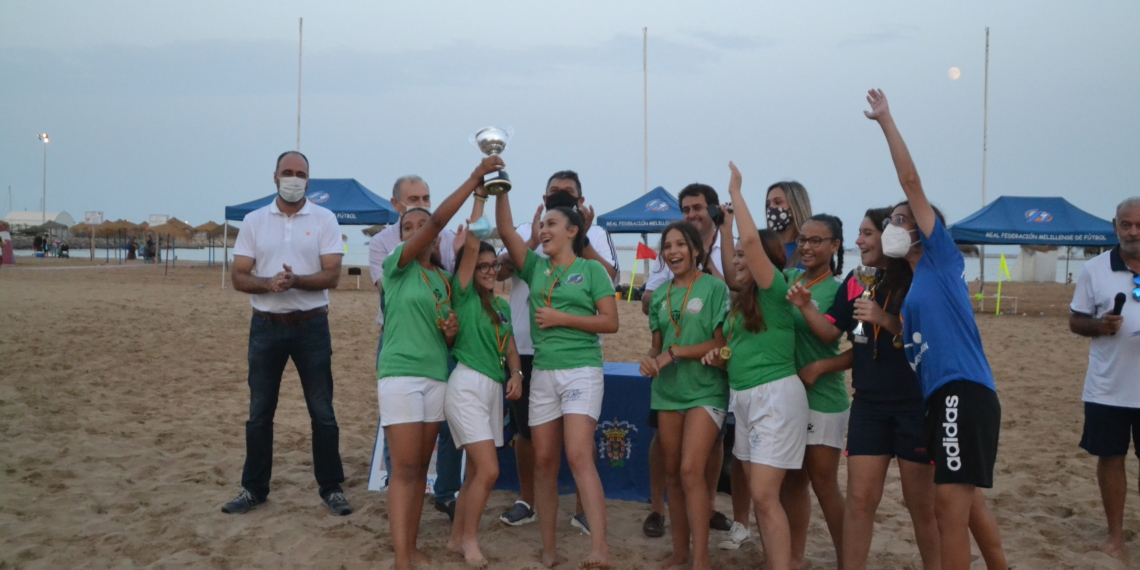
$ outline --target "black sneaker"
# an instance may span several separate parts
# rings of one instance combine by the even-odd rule
[[[260,500],[250,492],[243,488],[241,492],[232,500],[224,505],[221,509],[222,512],[228,514],[243,514],[252,510],[265,502],[264,498]]]
[[[720,531],[730,531],[732,528],[732,522],[722,513],[718,511],[713,513],[713,515],[710,521],[710,529]]]
[[[331,492],[322,499],[333,514],[340,516],[347,516],[353,512],[353,508],[345,498],[343,492]]]
[[[648,537],[656,538],[664,536],[665,528],[665,522],[663,514],[651,512],[644,521],[643,526],[643,533]]]
[[[572,516],[570,523],[572,527],[578,528],[583,533],[589,537],[591,534],[589,524],[585,514],[583,512]]]
[[[511,508],[504,512],[498,519],[503,523],[512,526],[518,526],[536,521],[536,515],[534,510],[526,502],[519,500],[514,503]]]
[[[450,521],[454,522],[456,503],[455,499],[447,503],[434,502],[434,506],[436,510],[447,515]]]

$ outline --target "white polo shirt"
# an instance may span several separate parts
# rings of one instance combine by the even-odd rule
[[[343,256],[339,227],[335,214],[325,208],[307,201],[299,212],[291,216],[283,215],[274,200],[267,205],[249,213],[244,219],[233,250],[233,255],[254,258],[253,276],[270,278],[283,270],[283,264],[288,264],[296,275],[308,275],[318,273],[322,269],[320,256],[334,254]],[[284,292],[251,295],[251,304],[255,310],[276,313],[284,313],[315,309],[329,304],[328,290],[314,291],[291,289]]]
[[[1116,295],[1123,292],[1127,297],[1121,314],[1124,318],[1121,329],[1114,335],[1094,337],[1091,341],[1088,366],[1082,398],[1085,402],[1128,408],[1140,408],[1140,303],[1132,298],[1131,291],[1138,286],[1133,283],[1134,276],[1121,259],[1118,247],[1087,261],[1079,275],[1071,307],[1072,312],[1099,318],[1112,311]]]
[[[509,303],[512,313],[512,323],[516,344],[519,354],[526,355],[533,355],[534,351],[530,331],[529,287],[527,283],[512,274],[511,279],[511,288]],[[592,225],[587,232],[587,238],[591,245],[600,256],[617,269],[618,267],[615,247],[607,231],[596,225]],[[517,227],[517,231],[526,241],[531,235],[531,223],[525,223]],[[536,250],[537,254],[543,257],[547,257],[541,244]],[[599,344],[602,339],[599,334]]]
[[[673,274],[666,264],[661,262],[660,258],[650,264],[652,269],[646,282],[645,289],[645,294],[647,295],[673,278]],[[710,252],[710,256],[715,267],[723,275],[724,271],[721,256],[721,248],[719,230],[717,233],[717,239]]]
[[[371,279],[374,284],[383,278],[383,262],[402,241],[400,237],[400,228],[398,223],[389,226],[372,237],[369,244],[369,262]],[[449,272],[454,272],[455,258],[454,242],[455,238],[454,232],[444,229],[439,233],[441,262],[444,269]],[[383,326],[383,293],[380,289],[381,305],[375,322],[379,325]]]

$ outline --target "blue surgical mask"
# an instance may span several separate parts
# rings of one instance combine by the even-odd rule
[[[490,236],[492,232],[492,225],[487,217],[483,216],[470,224],[468,230],[476,237],[480,239],[484,239]]]

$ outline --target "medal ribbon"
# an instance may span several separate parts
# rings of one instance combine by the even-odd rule
[[[500,333],[500,319],[497,318],[493,320],[495,331],[497,348],[501,360],[505,360],[505,351],[510,335],[504,335]],[[494,304],[499,313],[503,314],[500,303],[501,301],[496,297],[494,300]]]
[[[560,278],[568,271],[579,258],[575,257],[571,262],[567,264],[551,284],[545,295],[545,303],[547,307],[551,307],[552,292]]]
[[[818,278],[814,280],[806,286],[807,290],[811,288],[817,284],[830,275],[830,271],[825,273]],[[806,272],[797,277],[792,283],[789,287],[793,286],[801,280],[806,277]]]
[[[681,328],[677,320],[674,320],[671,299],[671,292],[673,287],[673,283],[671,280],[666,295],[667,299],[668,311],[671,323],[672,323],[675,329],[675,337],[678,339],[681,333]],[[700,278],[702,274],[698,273],[696,277],[691,281],[686,291],[682,305],[682,309],[681,320],[683,320],[683,312],[687,306],[687,302],[693,286]]]
[[[451,288],[449,282],[444,276],[441,270],[437,268],[436,271],[445,285],[447,292],[446,298],[442,301],[436,304],[435,309],[438,317],[442,319],[441,307],[449,301],[451,297]],[[422,279],[432,293],[434,298],[435,292],[433,289],[426,273],[421,266],[420,270]]]

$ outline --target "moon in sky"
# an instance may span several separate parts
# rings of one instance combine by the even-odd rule
[[[948,75],[951,80],[957,80],[961,77],[961,72],[959,68],[955,67],[951,67],[948,71]]]

